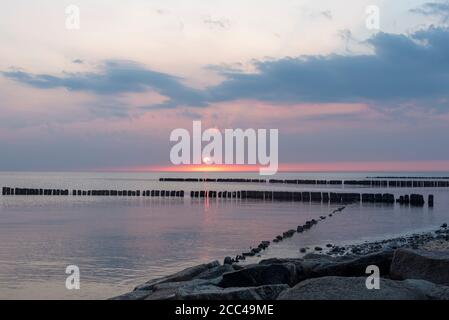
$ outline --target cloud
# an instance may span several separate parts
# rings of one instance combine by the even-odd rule
[[[449,1],[444,1],[446,2],[429,2],[424,4],[417,8],[411,9],[410,11],[414,13],[419,14],[426,16],[434,16],[438,17],[445,23],[449,21]]]
[[[255,72],[249,73],[219,66],[214,69],[225,78],[220,84],[201,89],[196,89],[182,83],[183,79],[172,75],[151,70],[139,64],[126,61],[108,61],[102,65],[99,71],[86,73],[64,73],[61,77],[45,74],[32,75],[19,69],[2,73],[8,78],[41,89],[61,87],[75,91],[87,91],[102,95],[111,95],[130,92],[144,92],[151,89],[166,97],[168,101],[147,108],[165,108],[182,106],[205,107],[212,103],[246,99],[277,103],[304,103],[359,102],[390,106],[402,102],[423,102],[424,106],[431,105],[447,108],[449,99],[449,29],[445,28],[430,27],[409,35],[378,33],[365,42],[373,48],[372,54],[344,55],[339,54],[307,56],[259,61],[254,62]]]
[[[21,71],[17,71],[3,72],[3,75],[8,78],[31,86],[36,88],[47,89],[63,87],[71,91],[87,91],[102,95],[109,95],[133,92],[143,92],[151,89],[168,98],[168,101],[154,106],[162,108],[173,107],[180,105],[201,106],[205,106],[205,100],[201,91],[182,85],[181,78],[147,69],[141,65],[133,62],[125,61],[108,61],[103,64],[98,72],[76,73],[66,73],[62,76],[56,76],[45,74],[34,75]]]
[[[227,29],[229,28],[231,24],[229,20],[225,18],[213,19],[213,18],[209,16],[203,19],[203,23],[209,26],[210,27],[225,29]]]
[[[383,33],[378,33],[367,41],[373,48],[373,54],[359,55],[346,55],[306,56],[276,60],[256,62],[257,72],[249,74],[229,71],[225,73],[226,80],[220,84],[211,88],[209,93],[213,100],[221,101],[237,99],[255,99],[264,101],[293,103],[302,102],[344,102],[367,101],[379,102],[436,98],[446,98],[449,94],[449,29],[431,28],[419,31],[409,36]]]
[[[322,16],[329,20],[332,20],[333,18],[332,12],[329,10],[324,10],[326,11],[322,11],[320,12]]]

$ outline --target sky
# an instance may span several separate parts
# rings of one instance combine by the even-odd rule
[[[0,14],[0,171],[22,171],[149,170],[170,167],[170,132],[177,128],[192,129],[192,120],[201,120],[204,128],[279,129],[279,160],[284,170],[404,170],[449,171],[449,1],[389,0],[287,0],[165,1],[73,0],[15,0],[2,3]],[[379,29],[367,24],[367,7],[375,5],[379,10]],[[70,22],[73,5],[79,10],[79,28],[72,28]]]

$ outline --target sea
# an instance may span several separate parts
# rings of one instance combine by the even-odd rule
[[[241,190],[307,191],[388,192],[397,196],[412,193],[435,196],[434,208],[379,204],[354,204],[347,206],[343,214],[326,219],[309,231],[278,243],[274,243],[258,257],[251,258],[245,263],[254,263],[261,259],[276,257],[301,257],[300,248],[334,244],[343,245],[359,243],[432,230],[449,221],[449,188],[384,188],[247,183],[181,182],[159,182],[160,177],[203,178],[261,178],[257,173],[230,173],[208,172],[185,173],[151,172],[140,173],[74,172],[0,172],[0,186],[36,188],[132,190],[185,190],[186,198],[109,197],[73,196],[0,196],[0,299],[106,299],[131,291],[134,287],[151,279],[174,273],[188,267],[240,254],[256,246],[263,240],[271,240],[278,235],[307,221],[330,213],[342,205],[332,204],[231,199],[193,199],[189,197],[190,190],[236,191]],[[275,179],[360,179],[383,176],[396,177],[449,177],[449,172],[284,172],[276,174]],[[67,266],[76,266],[80,273],[80,289],[67,289]]]

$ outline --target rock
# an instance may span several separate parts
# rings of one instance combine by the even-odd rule
[[[311,260],[330,261],[334,261],[334,259],[333,258],[322,254],[313,253],[309,253],[305,255],[304,254],[303,260]]]
[[[441,228],[447,228],[448,224],[447,226],[447,223],[443,223],[441,226]]]
[[[136,290],[131,292],[109,299],[112,300],[143,300],[151,294],[153,292],[150,290]]]
[[[288,285],[282,284],[278,285],[268,285],[256,287],[236,288],[222,288],[211,285],[186,288],[186,287],[179,289],[174,299],[185,300],[272,300],[276,299],[281,292],[289,288]]]
[[[251,265],[241,270],[223,274],[223,278],[219,284],[219,286],[224,288],[233,287],[253,287],[276,284],[287,284],[291,286],[299,282],[298,271],[295,264],[291,263],[284,263],[282,264],[265,264]]]
[[[370,265],[375,265],[379,267],[381,275],[387,275],[390,270],[391,262],[393,258],[393,251],[389,250],[379,252],[355,258],[353,257],[334,259],[322,262],[312,269],[311,274],[312,277],[337,276],[354,277],[366,275],[366,268]]]
[[[263,250],[267,249],[269,247],[270,243],[270,241],[262,241],[259,245],[258,247]]]
[[[395,251],[391,267],[390,274],[393,279],[420,279],[430,281],[439,284],[449,285],[449,250],[441,251],[432,251],[403,249],[399,249]]]
[[[326,247],[329,248],[333,247],[333,245],[331,244],[326,244]]]
[[[305,248],[301,248],[300,251],[302,253],[306,253],[307,249]]]
[[[194,288],[203,286],[216,285],[222,278],[215,278],[217,279],[208,280],[194,279],[189,281],[177,282],[171,282],[158,284],[153,287],[151,294],[146,297],[145,300],[172,300],[176,299],[177,294],[181,288]]]
[[[237,255],[235,259],[238,263],[239,260],[246,260],[245,256],[241,255]]]
[[[193,279],[197,276],[207,271],[220,265],[218,261],[213,261],[213,262],[196,266],[191,267],[169,276],[164,277],[151,280],[144,284],[136,287],[135,290],[152,290],[154,285],[169,282],[173,282],[188,281]]]
[[[381,278],[380,283],[380,289],[375,289],[369,290],[366,286],[366,277],[324,277],[320,278],[305,280],[292,288],[284,291],[278,296],[278,300],[417,300],[440,299],[447,299],[449,296],[449,287],[440,286],[421,280],[415,280],[397,281]]]
[[[213,279],[221,276],[225,273],[230,272],[232,272],[236,270],[234,266],[231,264],[223,264],[225,265],[215,267],[206,271],[205,271],[196,277],[198,279]]]
[[[387,245],[387,249],[388,248],[395,250],[399,248],[400,247],[398,243],[395,241],[393,241]]]
[[[297,228],[297,232],[300,233],[304,231],[304,230],[303,226],[298,226]]]
[[[258,247],[256,248],[252,248],[251,251],[252,253],[257,254],[261,252],[262,250],[262,249]]]
[[[302,262],[303,260],[299,258],[270,258],[268,259],[260,260],[259,265],[283,264],[286,263],[292,263],[296,265],[297,264]]]
[[[293,236],[295,234],[296,230],[290,229],[292,230],[289,230],[283,233],[283,237],[285,238],[289,238]]]
[[[232,264],[232,258],[228,256],[229,257],[225,257],[223,265],[224,263],[224,265],[228,265]]]
[[[316,248],[315,246],[315,251],[322,251],[323,249],[321,247],[317,246]]]
[[[279,285],[270,285],[257,287],[241,288],[226,288],[224,289],[213,285],[185,288],[180,288],[176,294],[175,299],[184,300],[272,300],[276,299],[281,292],[289,288],[286,284],[281,284]]]

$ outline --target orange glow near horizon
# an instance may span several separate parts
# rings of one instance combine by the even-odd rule
[[[449,160],[441,161],[390,161],[368,162],[354,162],[302,163],[287,163],[279,165],[278,172],[332,172],[385,171],[449,171]],[[139,166],[119,168],[111,168],[100,170],[103,171],[134,172],[227,172],[258,172],[261,166],[257,165],[212,165],[203,164],[199,165],[183,165],[161,166]]]

